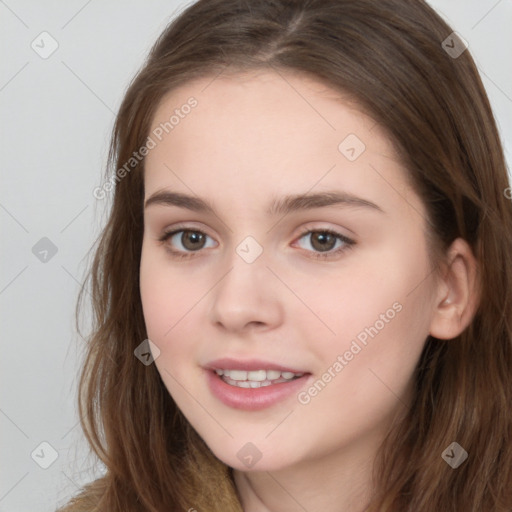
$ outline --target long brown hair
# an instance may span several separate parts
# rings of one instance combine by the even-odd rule
[[[186,8],[162,33],[126,93],[114,127],[108,168],[119,171],[147,141],[154,112],[165,94],[195,78],[262,68],[303,73],[354,99],[361,109],[386,129],[410,172],[412,184],[426,205],[433,238],[444,249],[458,236],[470,243],[479,265],[480,304],[470,326],[454,340],[427,339],[415,376],[415,397],[404,421],[395,427],[383,443],[375,467],[375,495],[368,511],[437,511],[512,511],[512,206],[505,193],[509,185],[503,151],[493,115],[476,67],[468,51],[456,56],[444,43],[453,31],[423,0],[201,0]],[[85,487],[62,511],[134,512],[139,511],[242,511],[230,469],[215,457],[178,409],[164,385],[154,364],[145,367],[134,355],[134,349],[147,338],[139,290],[139,268],[143,233],[144,159],[140,159],[126,172],[113,175],[116,185],[110,217],[102,233],[89,274],[94,311],[94,328],[88,339],[87,352],[79,387],[79,414],[86,438],[107,469],[105,475]],[[454,470],[440,456],[454,440],[470,454],[467,461]],[[77,314],[84,294],[82,288],[77,305]]]

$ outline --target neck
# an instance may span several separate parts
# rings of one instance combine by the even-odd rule
[[[373,459],[378,446],[367,440],[363,443],[318,457],[305,460],[283,469],[267,471],[245,471],[234,470],[233,475],[244,512],[299,512],[317,510],[324,512],[363,512],[367,507],[373,490],[372,477]]]

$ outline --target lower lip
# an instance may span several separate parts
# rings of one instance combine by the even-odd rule
[[[226,405],[233,408],[253,411],[265,409],[298,393],[305,385],[311,374],[306,374],[299,378],[289,381],[257,388],[243,388],[230,385],[223,381],[214,370],[206,370],[208,383],[211,391],[216,397]]]

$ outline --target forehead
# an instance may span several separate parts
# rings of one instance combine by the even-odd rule
[[[150,136],[157,142],[145,160],[145,180],[146,198],[158,189],[171,188],[184,192],[219,198],[245,206],[241,197],[253,197],[264,202],[270,191],[293,193],[338,188],[350,193],[360,193],[364,187],[368,199],[381,197],[381,201],[391,200],[391,190],[382,191],[383,179],[394,182],[394,186],[406,193],[406,170],[402,168],[392,144],[384,129],[365,113],[347,96],[306,75],[269,71],[260,71],[234,75],[209,76],[186,83],[165,96],[158,106],[152,122]],[[245,207],[250,208],[246,200]]]
[[[191,81],[168,93],[159,104],[153,119],[151,131],[168,122],[174,113],[180,114],[180,109],[184,108],[189,113],[181,114],[179,120],[175,114],[172,128],[163,136],[181,146],[201,143],[203,154],[214,146],[218,153],[221,148],[242,151],[248,157],[253,155],[262,156],[262,149],[279,144],[283,151],[293,147],[295,153],[319,149],[319,143],[332,151],[334,143],[350,133],[358,134],[362,140],[371,131],[371,139],[367,136],[364,142],[367,147],[371,144],[373,150],[393,156],[393,148],[383,129],[370,117],[364,114],[360,106],[346,94],[335,90],[307,75],[294,72],[260,70],[236,74],[205,77]],[[186,106],[191,97],[197,104],[192,110]],[[195,136],[190,139],[191,131]],[[244,147],[239,146],[244,141]]]

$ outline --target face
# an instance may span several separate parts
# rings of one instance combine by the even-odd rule
[[[157,348],[155,364],[168,391],[181,411],[218,458],[240,471],[274,470],[307,464],[316,459],[352,452],[383,436],[392,418],[406,411],[412,376],[430,329],[435,292],[426,239],[425,207],[407,183],[407,170],[402,167],[384,130],[340,95],[312,79],[289,73],[266,72],[199,79],[171,92],[160,104],[151,127],[151,147],[145,163],[145,219],[140,274],[140,289],[148,337]]]

